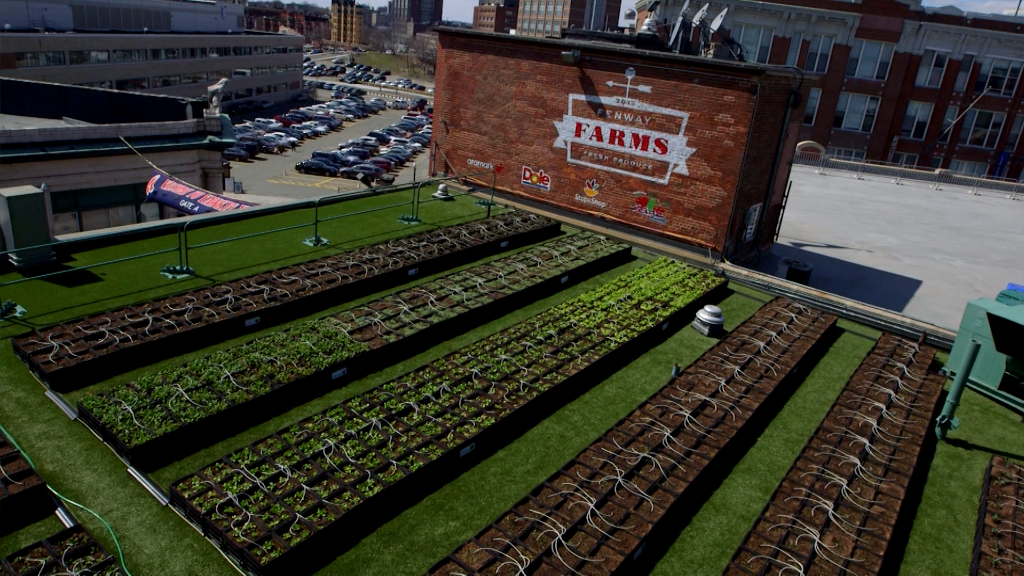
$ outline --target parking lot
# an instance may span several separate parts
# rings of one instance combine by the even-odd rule
[[[237,181],[242,182],[243,190],[246,194],[265,197],[285,199],[298,199],[313,198],[332,193],[345,193],[365,188],[359,181],[342,178],[334,178],[297,173],[294,168],[297,162],[308,159],[314,150],[337,150],[340,143],[366,135],[370,131],[389,126],[405,115],[407,111],[390,109],[363,119],[345,123],[343,128],[320,137],[303,140],[295,150],[289,150],[280,154],[260,154],[255,159],[244,162],[231,162],[231,176]],[[414,157],[409,163],[393,172],[397,183],[411,182],[428,174],[429,153],[424,151]],[[321,101],[330,100],[323,97],[325,91],[320,91]]]

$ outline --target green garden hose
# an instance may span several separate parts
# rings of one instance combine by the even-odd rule
[[[125,564],[122,550],[119,542],[113,530],[107,521],[97,513],[89,508],[65,497],[59,493],[51,486],[47,484],[48,489],[57,497],[62,501],[75,506],[95,516],[104,526],[110,534],[115,544],[121,566],[127,576],[133,576],[127,568]],[[10,433],[0,425],[0,430],[11,442],[14,447],[20,452],[22,456],[29,465],[35,468],[34,464],[28,455],[20,446]]]

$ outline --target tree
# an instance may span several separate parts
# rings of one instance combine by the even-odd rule
[[[410,49],[416,56],[421,66],[428,74],[433,75],[435,71],[437,56],[437,37],[430,34],[418,34],[414,38],[411,44]]]

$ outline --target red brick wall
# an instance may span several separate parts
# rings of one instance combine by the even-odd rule
[[[514,195],[731,254],[739,249],[735,223],[738,211],[763,200],[776,151],[787,94],[797,84],[793,75],[670,56],[649,56],[583,45],[580,66],[563,63],[559,53],[577,47],[551,41],[440,31],[434,125],[435,170],[463,175],[488,171],[488,165],[500,166],[497,187]],[[546,186],[531,186],[521,182],[525,167],[550,179]],[[629,101],[625,99],[626,68],[634,68]],[[629,146],[644,147],[643,135],[649,137],[646,157],[630,150]],[[747,147],[754,110],[756,130]],[[675,154],[686,163],[664,161]],[[779,171],[784,182],[789,172],[788,165]],[[613,147],[609,150],[592,145],[599,141]],[[478,178],[490,185],[489,174]],[[555,145],[563,134],[569,141]]]

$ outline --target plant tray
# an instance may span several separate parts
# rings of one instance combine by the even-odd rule
[[[730,456],[738,437],[751,433],[752,422],[761,421],[770,399],[791,383],[791,376],[820,350],[836,317],[778,299],[768,304],[602,436],[478,534],[431,568],[430,575],[497,574],[501,565],[514,573],[606,575],[638,573],[637,562],[659,528],[682,508],[693,507],[700,480],[714,474]],[[769,349],[750,342],[767,329],[781,332]]]
[[[981,574],[997,576],[1018,576],[1024,573],[1024,463],[1013,461],[1001,456],[993,456],[986,470],[976,532],[974,555],[970,575],[975,576]]]
[[[7,437],[0,432],[0,512],[3,520],[0,524],[0,535],[11,533],[41,519],[54,512],[56,505],[44,481]]]
[[[134,466],[144,470],[157,468],[264,419],[412,354],[432,344],[625,261],[630,257],[630,247],[587,232],[559,238],[510,256],[472,268],[370,302],[365,305],[238,346],[176,368],[149,375],[119,388],[83,398],[79,403],[79,417]],[[312,348],[334,359],[314,367],[306,363]],[[241,369],[245,358],[257,359]]]
[[[94,576],[125,576],[116,559],[109,555],[84,527],[76,525],[15,552],[2,560],[3,573],[7,576],[24,576],[78,574]]]
[[[917,466],[927,442],[934,442],[931,424],[946,378],[928,371],[936,349],[885,333],[849,380],[833,406],[801,452],[725,570],[728,575],[766,574],[781,571],[806,574],[884,574],[885,556],[891,540],[899,534],[897,523],[903,503],[914,484],[924,480]]]
[[[113,375],[190,351],[339,303],[339,293],[347,300],[407,282],[411,277],[426,275],[555,235],[561,226],[550,220],[524,212],[512,212],[490,218],[408,236],[244,278],[98,314],[38,330],[29,335],[12,339],[13,350],[42,379],[57,391],[73,390],[108,378]]]
[[[300,574],[310,572],[422,495],[423,491],[458,474],[477,455],[497,448],[514,435],[669,333],[669,326],[684,325],[708,294],[723,284],[720,278],[662,259],[514,326],[268,436],[172,484],[171,503],[246,569],[258,574]]]

